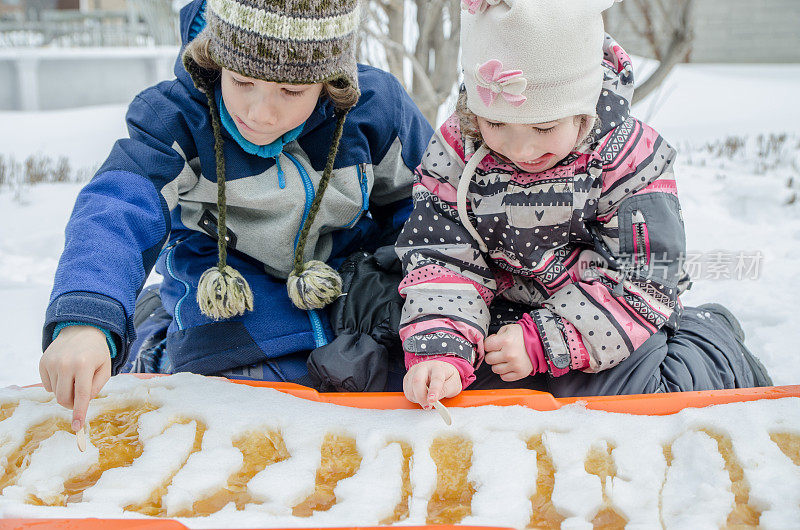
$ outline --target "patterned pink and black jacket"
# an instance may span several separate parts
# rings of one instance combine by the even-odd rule
[[[536,174],[525,173],[495,157],[487,148],[461,135],[459,120],[454,114],[434,135],[415,175],[414,209],[396,244],[406,275],[398,290],[405,299],[400,330],[407,366],[433,359],[448,361],[459,369],[465,389],[474,379],[474,369],[483,360],[483,340],[487,336],[491,303],[497,298],[528,307],[551,373],[557,376],[571,369],[595,372],[614,367],[665,325],[677,328],[680,308],[678,297],[690,284],[681,264],[685,251],[685,235],[673,171],[676,152],[654,129],[628,115],[634,83],[628,56],[609,36],[604,45],[605,80],[597,108],[600,126],[593,130],[587,146],[573,152],[552,169]],[[458,211],[458,189],[461,182],[462,216]]]

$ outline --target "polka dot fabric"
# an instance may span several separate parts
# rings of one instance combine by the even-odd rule
[[[552,374],[576,368],[591,372],[615,367],[670,319],[680,293],[678,278],[656,282],[648,270],[626,271],[621,238],[630,237],[632,226],[630,203],[658,205],[660,214],[680,216],[673,170],[675,151],[654,129],[629,115],[634,80],[629,57],[610,37],[604,44],[604,83],[596,108],[599,119],[587,143],[545,172],[526,173],[489,152],[478,162],[473,175],[461,174],[478,146],[461,135],[459,118],[454,114],[436,132],[417,171],[414,209],[396,245],[406,273],[400,291],[406,297],[401,332],[414,356],[460,355],[458,339],[434,340],[436,332],[463,339],[476,347],[475,363],[480,362],[480,345],[487,331],[515,321],[528,312],[536,325]],[[685,253],[685,235],[655,218],[639,230],[648,238],[639,248],[670,245],[669,256]],[[467,177],[466,214],[475,231],[467,231],[460,214],[455,212],[458,186]],[[472,300],[456,298],[469,292]],[[681,267],[668,268],[673,274]]]

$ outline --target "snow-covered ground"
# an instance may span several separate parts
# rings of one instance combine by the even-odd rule
[[[461,524],[525,528],[531,523],[532,505],[553,507],[563,521],[561,529],[620,528],[591,524],[600,510],[625,519],[629,528],[689,529],[756,526],[766,529],[793,529],[800,518],[800,471],[782,440],[800,437],[800,398],[789,398],[688,409],[669,416],[639,416],[586,410],[580,403],[546,413],[517,406],[450,408],[454,423],[447,427],[432,410],[362,410],[295,398],[270,389],[245,387],[189,374],[141,381],[127,375],[114,378],[91,407],[88,422],[99,430],[107,423],[96,416],[133,407],[145,412],[138,418],[138,430],[112,442],[125,444],[127,452],[113,446],[108,436],[91,437],[85,453],[78,452],[76,435],[46,425],[47,419],[60,419],[66,426],[71,416],[42,389],[0,390],[0,405],[14,403],[17,408],[0,426],[0,469],[9,462],[0,478],[0,517],[140,517],[139,512],[177,516],[208,497],[238,490],[237,471],[247,495],[228,495],[203,517],[179,519],[190,528],[321,527],[335,525],[375,525],[395,513],[405,494],[407,510],[400,524],[425,524],[438,499],[462,499],[469,511],[451,510]],[[315,475],[334,479],[335,505],[297,518],[315,492]],[[240,438],[260,439],[265,449],[259,453],[243,448]],[[471,485],[475,494],[449,495],[439,484],[448,482],[462,493]],[[324,455],[333,453],[351,464],[327,467]],[[266,461],[269,450],[262,440],[283,449],[279,457]],[[53,507],[24,504],[30,494]],[[65,508],[57,505],[65,490],[72,500]],[[107,462],[114,452],[133,461]],[[89,468],[97,462],[105,471],[99,477]],[[729,519],[732,510],[749,517]],[[238,511],[232,502],[238,497],[243,504]],[[33,439],[21,450],[26,434]],[[317,502],[325,498],[316,487]]]
[[[728,306],[741,318],[751,349],[763,360],[776,384],[800,384],[800,363],[796,362],[800,343],[800,320],[795,304],[800,290],[800,197],[791,205],[786,205],[794,193],[800,193],[800,105],[793,103],[800,90],[800,65],[679,65],[660,90],[638,105],[634,114],[647,120],[681,151],[676,172],[688,237],[687,266],[695,277],[694,287],[682,298],[687,306],[715,300]],[[63,245],[63,230],[80,184],[50,184],[24,187],[8,184],[0,187],[0,358],[0,386],[37,383],[41,325],[56,264]],[[117,138],[126,134],[123,105],[64,111],[31,113],[0,112],[0,156],[21,161],[31,154],[69,157],[73,171],[99,166]],[[769,135],[788,135],[782,140],[766,141]],[[716,144],[716,150],[703,147],[708,143]]]

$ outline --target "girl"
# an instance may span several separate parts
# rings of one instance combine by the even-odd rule
[[[721,305],[682,309],[678,296],[691,285],[680,263],[685,252],[685,236],[673,171],[676,152],[651,128],[628,114],[634,84],[629,57],[604,31],[601,14],[614,0],[464,0],[461,38],[464,85],[455,114],[435,133],[416,173],[413,211],[396,244],[406,272],[399,291],[406,298],[400,332],[408,370],[403,383],[407,398],[428,408],[436,399],[457,395],[463,388],[523,387],[547,390],[556,395],[594,395],[713,389],[771,384],[762,367],[743,345],[743,335],[736,319]]]
[[[180,371],[308,383],[307,352],[326,343],[332,334],[324,306],[341,294],[341,281],[334,269],[353,251],[392,243],[411,207],[412,174],[433,131],[397,81],[388,73],[356,64],[355,51],[359,12],[357,0],[285,2],[258,0],[196,0],[181,11],[184,48],[174,79],[146,90],[133,101],[127,115],[130,138],[118,141],[105,164],[80,194],[66,230],[66,246],[59,265],[44,328],[44,353],[39,367],[44,387],[55,391],[60,404],[73,408],[74,428],[81,427],[88,403],[114,371],[127,370],[168,373]],[[135,301],[153,265],[164,278],[160,288],[145,290],[135,307]]]

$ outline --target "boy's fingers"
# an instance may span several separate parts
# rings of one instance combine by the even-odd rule
[[[52,392],[52,384],[49,375],[49,373],[45,367],[43,367],[40,361],[39,368],[40,377],[42,381],[44,389],[48,392]]]
[[[110,365],[104,365],[96,371],[93,378],[90,399],[92,399],[98,395],[100,391],[103,387],[110,377]]]
[[[89,402],[91,395],[93,379],[94,374],[85,374],[79,373],[75,378],[74,394],[73,417],[72,426],[75,431],[79,430],[84,423]]]
[[[57,380],[55,384],[54,392],[58,403],[63,406],[71,409],[73,406],[74,379],[71,375],[62,374]]]

